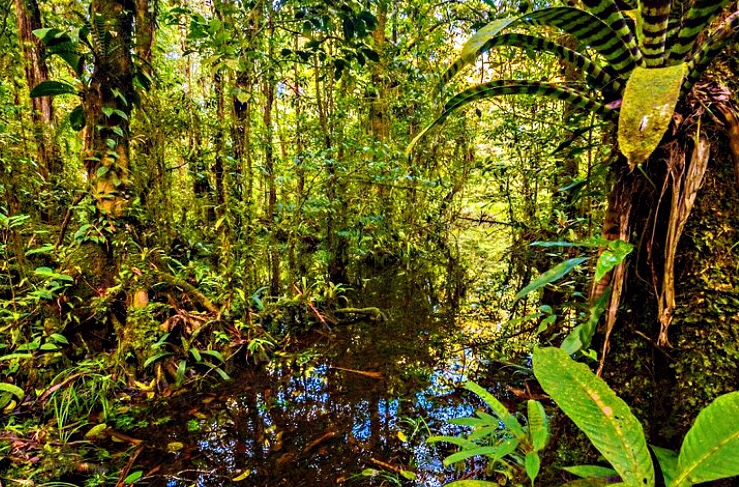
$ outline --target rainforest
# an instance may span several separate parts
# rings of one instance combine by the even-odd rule
[[[0,0],[0,487],[451,486],[685,487],[739,485],[739,64],[739,4],[723,0]]]

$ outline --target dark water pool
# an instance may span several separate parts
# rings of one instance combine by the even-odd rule
[[[388,311],[388,320],[338,324],[331,333],[316,333],[293,353],[287,353],[268,365],[247,365],[230,380],[211,392],[172,399],[166,412],[173,420],[144,434],[148,445],[137,461],[149,470],[148,485],[157,487],[218,486],[270,486],[393,485],[440,486],[460,475],[441,465],[446,451],[423,443],[431,430],[435,434],[454,434],[446,420],[472,413],[474,399],[458,389],[467,378],[474,378],[485,365],[470,348],[459,344],[465,339],[457,318],[438,316],[410,305]]]
[[[156,470],[149,479],[150,486],[247,486],[408,485],[436,486],[455,477],[441,466],[443,455],[422,443],[430,428],[434,433],[449,432],[445,420],[471,413],[468,396],[463,398],[457,388],[477,366],[469,351],[451,343],[456,330],[448,321],[432,320],[409,327],[392,319],[385,322],[357,323],[339,327],[331,334],[314,336],[314,343],[298,352],[286,355],[267,365],[247,367],[215,391],[172,400],[168,414],[173,418],[167,425],[146,433],[149,445],[140,459]]]

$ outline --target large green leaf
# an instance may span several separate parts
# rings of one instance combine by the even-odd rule
[[[620,149],[632,166],[645,162],[660,143],[673,117],[687,70],[686,64],[681,63],[676,65],[662,68],[635,68],[626,84],[618,125],[618,141]]]
[[[675,451],[651,445],[650,447],[654,453],[663,476],[665,485],[671,485],[677,471],[677,465],[678,455]]]
[[[31,90],[30,95],[31,98],[47,96],[51,96],[67,94],[78,94],[78,90],[72,85],[64,82],[54,81],[43,81],[37,85]]]
[[[684,485],[688,483],[701,483],[739,475],[739,392],[734,392],[718,397],[708,406],[700,412],[694,424],[688,432],[683,442],[678,459],[678,472],[670,485],[675,487]]]
[[[533,356],[534,372],[542,387],[573,422],[586,434],[593,444],[609,462],[618,473],[626,484],[645,487],[654,487],[654,472],[651,458],[641,425],[624,401],[617,397],[604,381],[591,372],[586,365],[573,361],[565,351],[559,348],[549,347],[536,349]]]
[[[544,272],[538,277],[517,293],[515,298],[519,299],[524,297],[530,293],[562,278],[574,269],[574,268],[588,260],[588,257],[581,257],[569,259]]]

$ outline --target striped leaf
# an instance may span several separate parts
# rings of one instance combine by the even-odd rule
[[[671,0],[640,0],[637,30],[639,41],[639,45],[643,54],[645,63],[647,67],[659,67],[665,65],[665,45],[668,28],[668,24],[672,4]]]
[[[479,85],[468,89],[456,95],[447,102],[440,116],[418,134],[408,146],[405,152],[408,157],[415,146],[433,128],[445,122],[448,117],[455,111],[475,101],[503,95],[519,95],[523,94],[536,95],[552,98],[566,102],[592,112],[606,120],[616,120],[617,112],[592,98],[582,92],[553,83],[521,80],[498,80]]]
[[[616,396],[603,380],[596,376],[586,365],[573,361],[566,352],[558,347],[536,348],[533,357],[533,372],[543,388],[564,412],[588,437],[593,444],[619,474],[625,484],[634,486],[653,487],[655,477],[651,458],[641,425],[624,401]]]
[[[682,95],[687,94],[701,77],[711,62],[739,32],[739,12],[735,12],[727,18],[725,22],[711,34],[711,35],[692,56],[687,64],[688,73],[682,87]]]
[[[490,43],[507,28],[522,24],[552,26],[570,34],[582,45],[591,47],[600,53],[617,75],[627,77],[629,72],[641,58],[633,38],[613,31],[606,23],[586,11],[571,7],[556,7],[539,10],[522,16],[499,19],[489,24],[473,35],[463,47],[460,57],[452,64],[442,77],[442,84],[445,84],[462,69],[474,61],[480,53],[487,51],[494,45]]]
[[[603,21],[624,43],[626,47],[631,53],[635,62],[640,63],[642,58],[642,54],[637,46],[636,40],[634,34],[629,27],[625,16],[617,2],[613,0],[583,0],[583,3],[591,14]],[[633,9],[633,7],[626,6],[625,10]]]
[[[460,56],[447,70],[442,77],[442,85],[446,84],[450,80],[462,69],[475,61],[480,54],[487,51],[492,47],[489,43],[497,37],[506,27],[519,21],[521,17],[507,17],[509,18],[499,19],[488,24],[469,38],[463,47]]]
[[[626,156],[631,167],[645,162],[660,143],[672,119],[680,94],[687,68],[683,62],[678,65],[660,68],[636,68],[627,82],[619,118],[618,133],[618,141],[621,152]]]
[[[450,113],[472,102],[482,99],[503,95],[519,95],[524,94],[541,96],[560,100],[593,112],[606,119],[615,119],[616,112],[595,100],[588,95],[575,89],[565,87],[555,83],[521,80],[497,80],[475,86],[457,94],[445,104],[442,117],[446,118]]]
[[[615,32],[604,22],[593,15],[583,10],[571,7],[554,7],[540,10],[522,18],[522,22],[527,24],[552,26],[570,34],[584,46],[588,46],[600,53],[611,68],[619,75],[626,78],[637,63],[641,61],[641,56],[636,49],[634,41],[619,35]]]
[[[674,42],[670,47],[670,59],[677,60],[684,60],[692,50],[696,39],[701,32],[708,26],[713,19],[724,7],[730,3],[730,0],[696,0],[684,18],[681,28]]]
[[[463,50],[461,60],[473,59],[495,47],[508,46],[531,49],[541,52],[550,52],[565,61],[579,68],[590,82],[591,86],[602,88],[606,87],[619,94],[625,85],[609,67],[601,68],[589,58],[580,53],[547,40],[533,36],[522,34],[506,33],[488,37],[485,43],[474,42],[476,52],[469,51],[467,45]],[[463,66],[468,63],[460,64],[459,60],[452,65],[442,79],[445,84]]]

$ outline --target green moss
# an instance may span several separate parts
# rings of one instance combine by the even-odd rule
[[[635,68],[627,82],[619,118],[618,135],[619,148],[631,165],[642,164],[652,154],[660,143],[672,119],[680,95],[680,91],[687,69],[683,63],[663,68]]]

